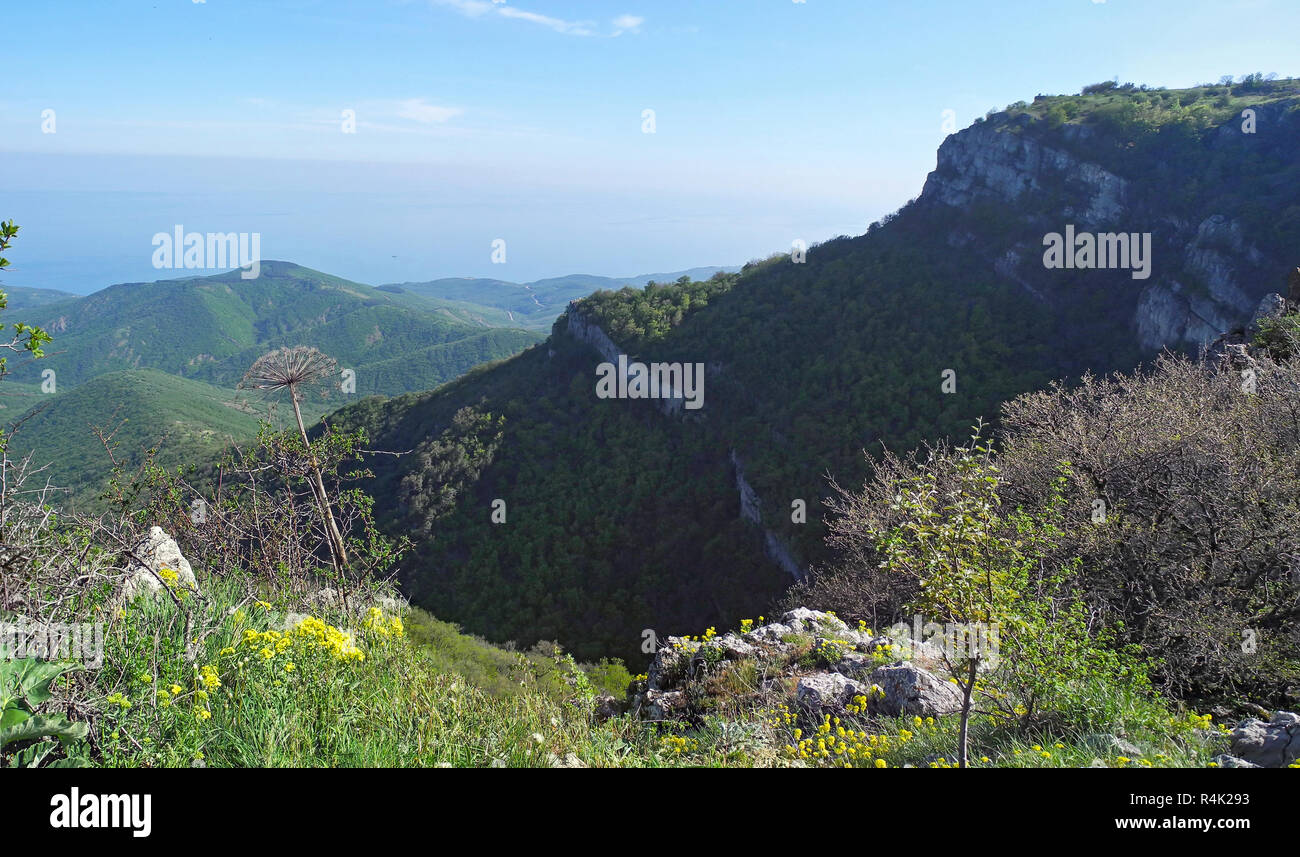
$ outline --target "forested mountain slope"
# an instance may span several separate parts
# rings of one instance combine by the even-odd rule
[[[241,376],[260,355],[281,346],[315,346],[338,362],[340,374],[328,397],[303,403],[312,418],[360,396],[378,393],[393,394],[435,387],[483,363],[509,356],[540,340],[538,334],[516,328],[485,328],[451,319],[414,295],[396,295],[286,262],[263,261],[258,278],[243,280],[238,270],[214,276],[114,285],[88,296],[48,300],[53,293],[17,290],[27,319],[45,328],[55,338],[41,361],[12,360],[4,384],[6,422],[25,420],[10,449],[14,455],[32,454],[33,460],[55,484],[72,490],[63,500],[77,505],[95,501],[113,464],[91,427],[117,432],[120,463],[130,467],[157,445],[160,463],[171,465],[207,460],[233,441],[244,441],[256,435],[258,415],[265,417],[268,405],[235,390]]]
[[[403,581],[415,601],[492,639],[528,641],[555,636],[583,657],[638,654],[645,629],[662,634],[756,614],[791,578],[781,565],[802,570],[824,558],[820,517],[828,476],[853,484],[866,470],[860,451],[906,450],[928,440],[962,435],[978,417],[993,418],[1001,401],[1060,377],[1130,368],[1165,346],[1190,349],[1249,314],[1264,294],[1278,289],[1299,238],[1300,119],[1295,82],[1254,83],[1171,92],[1102,86],[1085,95],[1036,99],[993,116],[946,140],[922,197],[867,233],[813,247],[802,262],[782,256],[703,284],[598,294],[575,305],[556,325],[549,344],[431,393],[359,403],[339,416],[370,428],[374,447],[405,451],[442,435],[462,406],[505,417],[504,433],[490,465],[459,495],[406,566]],[[596,397],[596,350],[603,334],[635,358],[705,364],[704,408],[667,417],[653,403]],[[1044,265],[1044,236],[1067,229],[1151,235],[1148,277],[1134,278],[1137,267],[1052,269]],[[438,471],[436,454],[376,460],[381,518],[397,532],[421,525],[401,484]],[[489,440],[450,437],[439,453]],[[506,522],[492,523],[493,500],[505,501]],[[1254,110],[1254,133],[1243,132],[1243,110]],[[796,522],[797,500],[806,503],[807,523]]]

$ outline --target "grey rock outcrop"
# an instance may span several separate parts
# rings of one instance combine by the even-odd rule
[[[946,243],[974,250],[996,274],[1022,287],[1032,299],[1068,313],[1078,292],[1079,277],[1045,272],[1037,236],[1060,231],[1069,223],[1080,233],[1121,233],[1151,235],[1149,279],[1133,281],[1125,271],[1092,271],[1087,280],[1108,293],[1114,313],[1130,325],[1137,344],[1144,350],[1209,344],[1222,332],[1243,324],[1258,303],[1259,287],[1281,263],[1294,263],[1265,256],[1237,209],[1174,213],[1167,199],[1153,191],[1143,176],[1119,174],[1123,163],[1108,156],[1115,142],[1093,126],[1069,123],[1054,128],[1023,113],[1010,112],[950,135],[939,148],[937,167],[929,176],[918,203],[923,208],[947,208],[951,223]],[[979,235],[982,224],[951,212],[968,213],[989,205],[1014,214],[1002,233]],[[1241,135],[1233,120],[1220,127],[1214,145],[1239,146]]]
[[[1278,712],[1267,722],[1254,718],[1248,718],[1240,723],[1231,733],[1230,755],[1260,767],[1284,768],[1300,757],[1300,713]]]
[[[1112,220],[1122,213],[1130,195],[1130,182],[1094,163],[1084,161],[1065,149],[1050,145],[1029,134],[1009,132],[991,123],[979,123],[946,139],[939,149],[937,168],[928,178],[922,195],[960,209],[979,198],[991,197],[1003,202],[1014,202],[1025,194],[1043,190],[1050,177],[1070,177],[1082,186],[1081,204],[1064,212],[1067,216],[1089,221]],[[1087,136],[1089,132],[1080,126],[1069,131],[1072,136]]]
[[[789,628],[796,633],[835,632],[848,632],[848,626],[841,620],[829,613],[811,610],[807,608],[800,607],[782,614],[781,624]]]
[[[816,717],[832,712],[839,713],[857,696],[867,697],[870,693],[870,687],[836,673],[819,673],[799,678],[796,690],[796,701],[800,709]]]
[[[764,537],[764,545],[766,556],[797,580],[803,580],[807,574],[806,569],[801,565],[787,542],[777,533],[763,524],[762,509],[762,500],[747,479],[742,461],[736,450],[732,449],[729,454],[739,495],[741,518],[762,529]]]
[[[908,650],[902,641],[853,629],[832,614],[800,607],[784,613],[778,621],[704,641],[669,636],[657,650],[644,680],[631,683],[627,707],[645,720],[690,720],[700,715],[695,709],[700,695],[708,695],[711,680],[740,662],[752,663],[759,678],[752,692],[762,695],[775,692],[787,697],[793,688],[793,699],[786,699],[805,723],[819,723],[825,715],[838,716],[849,713],[889,716],[940,716],[960,711],[961,697],[957,687],[917,664],[899,659],[897,654]],[[809,652],[818,666],[809,670]]]
[[[869,698],[869,712],[892,717],[907,716],[938,716],[955,713],[961,709],[962,697],[956,686],[940,679],[934,675],[907,662],[877,668],[871,675],[871,683],[880,689]]]
[[[685,713],[688,705],[687,695],[682,691],[663,691],[651,689],[645,693],[641,708],[642,716],[645,720],[654,721],[662,721],[674,719]]]

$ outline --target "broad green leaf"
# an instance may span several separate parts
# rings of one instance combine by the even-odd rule
[[[37,715],[12,727],[0,729],[0,747],[19,741],[33,740],[45,737],[54,737],[63,742],[78,740],[84,737],[88,728],[85,723],[74,723],[61,716]]]

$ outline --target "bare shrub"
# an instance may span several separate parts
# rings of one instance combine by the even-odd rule
[[[1078,582],[1097,622],[1117,628],[1117,644],[1135,644],[1161,664],[1152,676],[1164,691],[1193,700],[1284,704],[1300,685],[1300,387],[1300,359],[1275,361],[1260,351],[1240,366],[1217,365],[1166,355],[1144,370],[1102,378],[1087,375],[1075,386],[1059,384],[1005,404],[998,464],[1003,509],[1042,510],[1064,474],[1061,534],[1048,549],[1046,567],[1078,562]],[[937,445],[907,459],[887,455],[861,490],[835,489],[829,539],[837,561],[791,597],[882,627],[916,596],[884,575],[875,535],[898,524],[897,486],[915,476],[921,464],[938,478],[936,491],[949,491],[945,478],[953,459],[947,446]]]
[[[1082,578],[1090,599],[1124,627],[1122,637],[1164,660],[1158,679],[1172,693],[1199,698],[1255,696],[1259,701],[1281,700],[1296,673],[1300,603],[1300,361],[1254,360],[1247,370],[1253,377],[1168,355],[1146,371],[1106,378],[1087,377],[1074,389],[1059,385],[1006,404],[1003,467],[1012,503],[1036,504],[1060,461],[1070,464],[1065,552],[1083,558]]]

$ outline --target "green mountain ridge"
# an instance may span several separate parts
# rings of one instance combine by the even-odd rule
[[[356,373],[358,389],[394,394],[437,386],[482,361],[485,354],[497,359],[537,341],[537,335],[518,330],[485,338],[483,330],[361,284],[285,262],[264,261],[258,279],[242,280],[239,270],[213,276],[111,286],[89,296],[36,307],[31,319],[57,338],[40,368],[56,370],[60,385],[75,385],[112,370],[152,368],[224,386],[233,386],[257,355],[284,344],[313,344]],[[437,346],[449,346],[436,357],[419,358],[409,373],[386,370],[381,381],[365,378],[369,365]],[[35,366],[15,371],[14,380],[31,381],[37,371]],[[464,353],[458,353],[455,343],[465,341]]]
[[[538,334],[515,328],[485,328],[446,317],[417,298],[397,296],[287,262],[266,261],[256,280],[243,280],[238,270],[214,276],[114,285],[90,295],[28,305],[20,317],[46,328],[55,339],[43,360],[11,362],[12,375],[4,380],[5,407],[14,421],[31,409],[13,449],[48,467],[57,485],[75,489],[70,501],[87,503],[102,489],[112,462],[88,428],[127,420],[118,437],[127,459],[135,462],[145,449],[161,441],[159,462],[167,465],[208,460],[230,442],[253,438],[264,405],[235,390],[242,375],[259,356],[280,346],[313,345],[337,361],[340,369],[339,387],[325,400],[304,403],[313,418],[355,396],[399,393],[436,387],[478,365],[511,355],[538,342]],[[355,390],[343,392],[344,370],[351,370]],[[32,299],[28,291],[18,291],[19,299]]]
[[[25,312],[46,305],[74,299],[78,296],[71,293],[53,289],[8,285],[0,283],[0,292],[5,293],[7,300],[6,311],[17,312]]]
[[[735,268],[699,267],[677,272],[639,275],[623,278],[576,274],[521,283],[488,278],[445,278],[424,282],[393,283],[376,287],[381,291],[396,294],[412,294],[445,311],[451,316],[467,322],[496,326],[518,326],[533,330],[548,330],[570,301],[579,299],[599,290],[617,289],[625,286],[642,287],[651,282],[662,283],[676,281],[682,277],[701,280],[721,271],[735,271]]]

